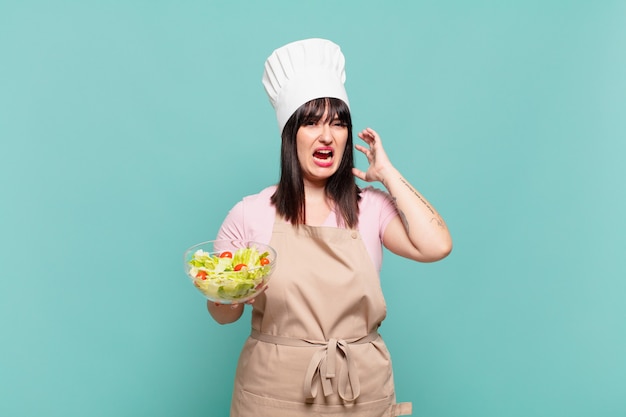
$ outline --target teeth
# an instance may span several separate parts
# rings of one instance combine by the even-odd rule
[[[321,150],[317,150],[313,153],[313,157],[317,159],[328,160],[332,158],[333,156],[333,151],[329,149],[319,149]]]

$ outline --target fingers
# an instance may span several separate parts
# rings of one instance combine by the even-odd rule
[[[366,181],[366,174],[362,171],[356,168],[352,168],[352,172],[354,176],[364,181]]]
[[[218,302],[214,302],[214,305],[217,307],[221,307],[228,306],[232,309],[234,309],[238,308],[240,304],[239,303],[227,304],[223,304]]]
[[[266,285],[261,291],[257,293],[257,296],[263,293],[268,290],[269,286],[270,285]],[[252,298],[252,299],[246,301],[245,304],[252,305],[250,304],[254,304],[256,298]]]
[[[371,152],[370,151],[369,149],[361,145],[357,144],[355,144],[355,147],[356,149],[364,154],[369,157]]]
[[[376,142],[379,138],[378,134],[372,129],[368,127],[364,129],[360,132],[358,134],[359,137],[370,145]]]
[[[367,159],[367,160],[370,165],[374,162],[375,158],[375,152],[372,146],[372,144],[369,144],[370,147],[368,148],[364,146],[357,144],[355,144],[355,148],[359,151],[364,154]]]

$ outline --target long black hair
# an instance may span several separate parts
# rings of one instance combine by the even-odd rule
[[[358,223],[360,192],[352,172],[354,161],[351,115],[348,106],[342,100],[334,98],[319,98],[310,101],[299,107],[286,123],[282,133],[281,160],[281,176],[276,190],[271,199],[272,204],[276,207],[277,213],[294,225],[305,224],[306,219],[304,186],[301,167],[297,153],[296,135],[300,127],[311,122],[328,122],[336,118],[347,126],[348,136],[343,156],[337,171],[327,181],[325,187],[326,196],[334,202],[338,224],[342,223],[349,228],[355,228]],[[325,113],[327,120],[321,120]]]

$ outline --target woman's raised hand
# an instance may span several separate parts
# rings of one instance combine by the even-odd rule
[[[367,147],[356,143],[355,148],[366,156],[369,166],[365,172],[360,170],[357,168],[353,168],[353,174],[358,178],[364,181],[369,182],[378,181],[383,182],[383,171],[387,168],[391,168],[392,165],[383,148],[380,137],[377,132],[370,128],[367,128],[358,133],[358,137],[364,141],[367,145]]]

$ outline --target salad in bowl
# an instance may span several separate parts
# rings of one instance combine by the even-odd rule
[[[209,300],[224,304],[242,303],[255,297],[266,288],[276,261],[276,252],[271,246],[257,242],[240,240],[213,240],[197,244],[187,249],[184,254],[184,269],[194,286]]]

